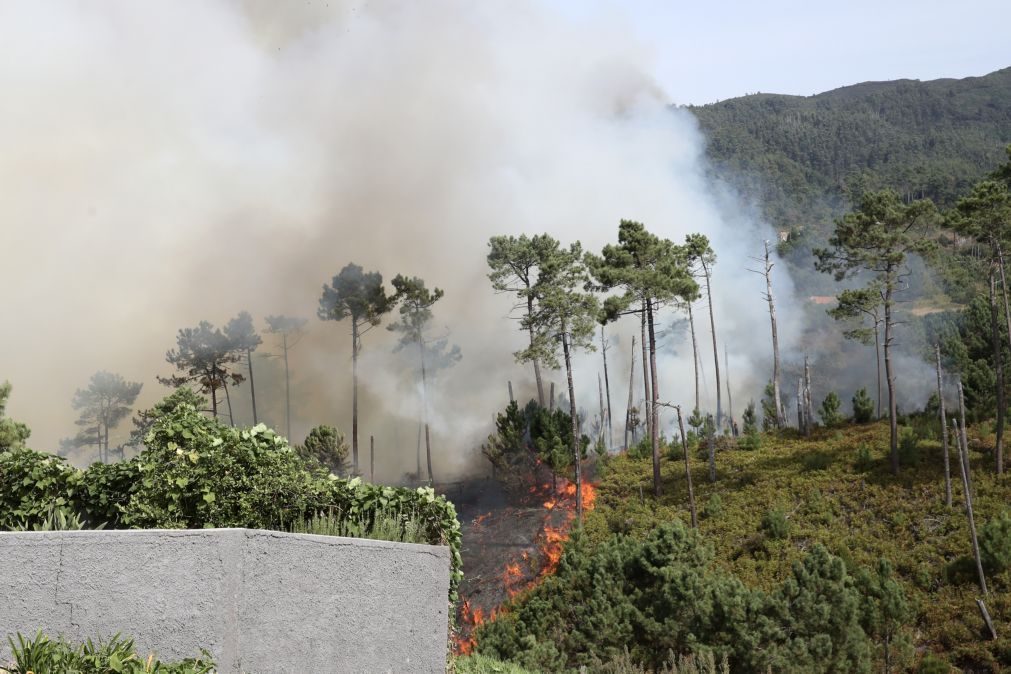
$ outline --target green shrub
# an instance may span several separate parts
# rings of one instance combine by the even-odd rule
[[[476,630],[478,652],[534,670],[560,672],[584,667],[599,672],[600,663],[622,663],[656,671],[667,664],[671,653],[712,653],[717,661],[726,656],[733,672],[870,672],[870,643],[861,625],[863,598],[856,580],[848,574],[844,564],[818,544],[793,566],[790,576],[772,593],[748,588],[735,577],[715,568],[713,550],[696,532],[675,521],[658,526],[643,540],[617,535],[595,548],[577,533],[564,550],[556,574],[518,598],[493,621]]]
[[[753,451],[761,448],[761,437],[759,433],[756,410],[754,401],[750,401],[742,416],[743,432],[742,436],[738,441],[738,446],[742,449]]]
[[[920,440],[913,428],[905,427],[901,427],[899,435],[899,445],[898,449],[900,465],[913,467],[920,464]]]
[[[302,445],[295,448],[297,453],[311,464],[320,466],[324,469],[336,475],[345,475],[348,471],[348,459],[349,448],[344,435],[339,429],[326,425],[319,425],[310,430]]]
[[[854,421],[859,424],[869,423],[873,418],[875,410],[875,404],[874,400],[870,398],[865,388],[861,388],[855,394],[852,399],[852,404]]]
[[[832,464],[832,456],[825,452],[819,451],[814,451],[805,455],[803,459],[803,467],[805,471],[818,471],[825,470]]]
[[[17,526],[24,526],[30,529],[36,524],[43,522],[54,508],[70,507],[82,478],[82,472],[66,463],[63,458],[23,448],[0,451],[0,530],[8,530]]]
[[[718,493],[713,493],[709,498],[704,507],[702,513],[704,517],[709,518],[720,515],[723,511],[723,503],[722,499]]]
[[[917,674],[948,674],[953,670],[948,662],[932,653],[927,652],[920,662],[917,668]]]
[[[17,633],[16,641],[8,636],[13,663],[6,671],[10,674],[143,674],[147,673],[168,674],[214,674],[215,664],[210,654],[204,651],[200,657],[173,663],[156,660],[153,655],[145,657],[137,652],[133,640],[114,635],[109,641],[101,641],[96,644],[90,640],[75,646],[63,640],[53,641],[40,632],[33,638],[26,638]]]
[[[828,428],[835,427],[843,423],[844,419],[840,412],[841,402],[838,396],[835,392],[830,392],[823,401],[819,410],[819,415],[824,426]]]
[[[987,522],[980,530],[979,539],[980,555],[985,569],[991,573],[1000,573],[1011,566],[1011,517],[1008,512],[1004,511],[997,517]]]
[[[363,513],[356,517],[348,517],[338,513],[318,513],[294,523],[289,531],[293,533],[351,537],[356,538],[423,544],[430,543],[426,525],[413,511],[401,512],[383,506],[374,512],[373,516]]]
[[[789,522],[784,512],[779,509],[771,509],[764,514],[761,523],[762,532],[771,539],[775,540],[786,539],[789,535]]]
[[[873,464],[873,457],[869,446],[865,443],[861,443],[858,447],[855,463],[855,468],[860,471],[868,470]]]

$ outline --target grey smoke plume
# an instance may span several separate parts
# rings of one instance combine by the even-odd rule
[[[50,450],[74,429],[70,398],[95,370],[108,369],[145,384],[139,404],[147,406],[169,392],[154,382],[177,330],[207,319],[219,325],[244,308],[258,318],[282,312],[311,318],[308,335],[292,354],[297,420],[292,435],[299,441],[311,424],[329,422],[350,430],[350,340],[347,327],[314,319],[320,288],[349,260],[391,276],[418,275],[447,292],[436,308],[436,331],[447,325],[464,361],[439,375],[430,392],[437,470],[443,478],[465,469],[507,395],[509,378],[523,398],[533,392],[528,371],[511,360],[524,338],[507,318],[511,300],[493,294],[484,274],[489,235],[549,232],[564,242],[580,239],[589,250],[614,240],[620,218],[636,219],[675,241],[694,230],[708,234],[719,257],[713,281],[720,342],[728,344],[736,401],[758,396],[770,370],[768,322],[760,278],[744,270],[772,231],[726,206],[703,177],[703,140],[692,118],[652,81],[649,46],[637,43],[614,17],[566,21],[535,3],[202,1],[141,4],[125,1],[0,3],[0,174],[5,282],[0,374],[16,386],[8,412],[33,426],[33,447]],[[414,465],[418,389],[401,358],[392,356],[393,336],[380,328],[365,338],[362,447],[375,434],[381,478],[394,479]],[[661,399],[691,404],[690,345],[662,358]],[[259,361],[258,392],[267,422],[283,427],[283,401],[277,361]],[[624,410],[632,321],[614,330],[619,347],[611,351],[613,404]],[[780,265],[776,278],[784,353],[798,332],[791,284]],[[579,405],[595,410],[599,353],[578,356]],[[712,372],[712,352],[701,303],[698,330],[706,372]]]

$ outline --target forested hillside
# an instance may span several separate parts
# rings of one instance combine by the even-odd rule
[[[832,219],[846,210],[866,191],[890,187],[908,198],[929,198],[940,206],[949,206],[978,180],[1005,159],[1004,149],[1011,141],[1011,67],[987,75],[956,80],[866,82],[807,97],[761,93],[691,108],[708,139],[708,154],[717,174],[737,186],[749,200],[759,204],[765,217],[776,227],[791,229],[814,225],[816,232],[825,232]]]

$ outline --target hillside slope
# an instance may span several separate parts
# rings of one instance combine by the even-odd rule
[[[708,155],[716,174],[737,186],[745,197],[760,204],[766,218],[777,227],[788,228],[812,224],[822,232],[835,216],[849,207],[850,198],[867,190],[889,187],[915,198],[928,197],[945,206],[1005,159],[1004,149],[1011,141],[1011,67],[987,75],[957,80],[866,82],[807,97],[757,94],[690,108],[708,138]]]

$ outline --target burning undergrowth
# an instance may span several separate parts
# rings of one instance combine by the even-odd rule
[[[460,484],[446,490],[448,496],[457,506],[463,533],[462,553],[465,575],[461,587],[457,618],[457,653],[468,654],[475,644],[472,634],[474,628],[498,615],[510,599],[534,586],[544,577],[553,573],[559,562],[564,544],[575,521],[576,497],[575,484],[563,478],[552,478],[548,472],[547,477],[528,487],[524,492],[506,491],[496,479],[480,479]],[[583,508],[586,512],[594,507],[595,493],[592,483],[584,482],[582,489]]]

